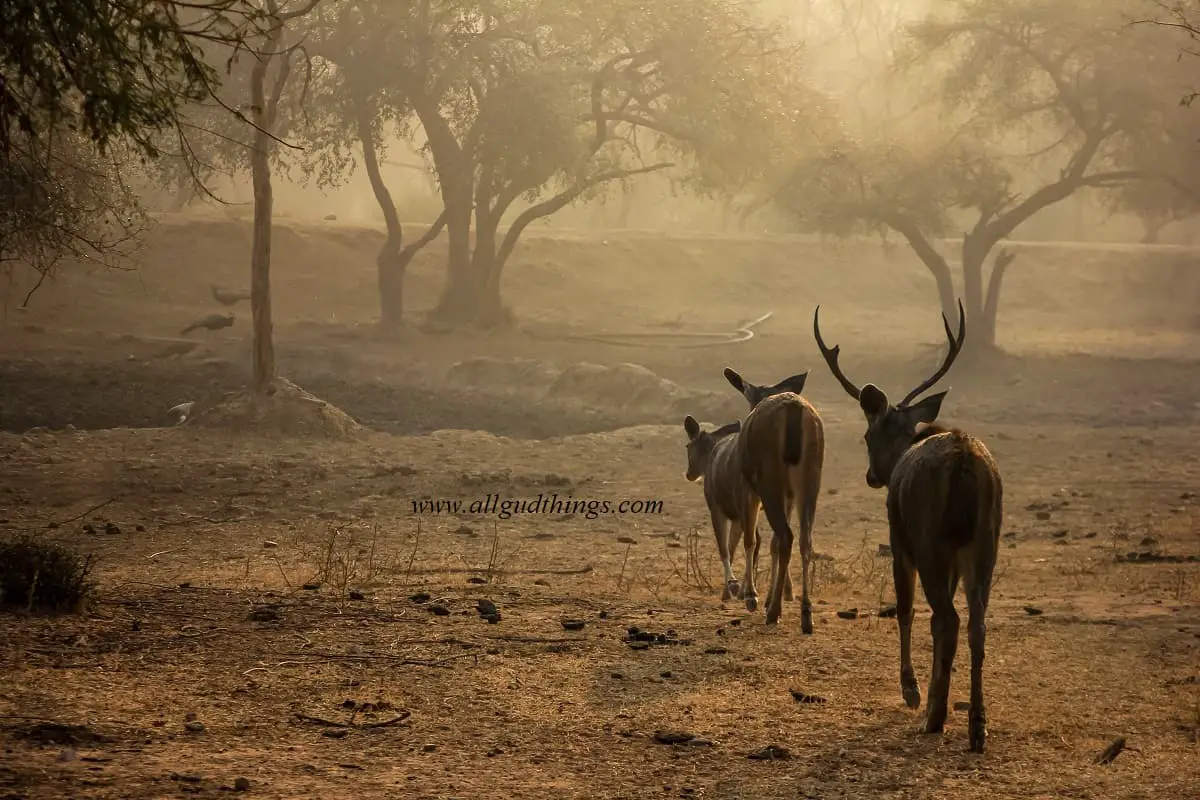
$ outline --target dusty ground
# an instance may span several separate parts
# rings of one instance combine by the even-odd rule
[[[248,313],[189,352],[172,354],[185,323],[217,309],[207,285],[242,286],[248,234],[230,223],[169,219],[148,246],[140,273],[66,276],[21,311],[9,310],[0,343],[0,535],[29,529],[97,556],[98,603],[87,616],[0,615],[0,798],[222,796],[237,785],[253,797],[984,797],[1177,798],[1200,784],[1200,562],[1200,470],[1194,455],[1200,421],[1195,253],[1174,249],[1022,247],[1009,279],[1000,341],[1011,355],[991,371],[955,371],[944,415],[988,439],[1007,485],[1005,535],[989,621],[987,680],[991,739],[985,756],[966,753],[965,711],[953,711],[944,737],[924,737],[899,696],[895,623],[876,614],[892,598],[882,495],[865,487],[861,417],[824,371],[810,339],[811,306],[821,302],[826,340],[843,344],[846,372],[900,393],[929,370],[940,331],[927,278],[905,253],[778,239],[540,236],[518,251],[507,288],[524,328],[487,339],[410,332],[398,343],[371,336],[374,233],[332,226],[283,226],[276,248],[277,325],[282,373],[375,429],[361,442],[264,439],[169,425],[168,407],[233,391],[244,381]],[[441,380],[452,363],[476,355],[614,364],[632,360],[685,387],[726,391],[719,369],[728,363],[760,383],[811,368],[808,393],[827,421],[830,441],[817,527],[816,635],[801,639],[795,602],[776,630],[719,597],[719,572],[699,486],[685,483],[680,418],[523,398],[521,387],[453,391]],[[414,514],[413,501],[500,497],[662,500],[662,514]],[[565,339],[564,334],[638,330],[728,330],[769,310],[776,314],[749,344],[705,349],[623,348]],[[417,310],[433,303],[438,251],[416,264],[411,293]],[[928,610],[919,603],[914,656],[922,685],[929,676]],[[951,700],[966,700],[966,642],[963,634]],[[1118,735],[1132,747],[1106,767],[1092,759]],[[629,626],[670,637],[640,650],[625,642]],[[673,745],[654,740],[656,731],[687,731],[702,743]],[[792,758],[765,762],[747,755],[775,744]],[[499,607],[492,625],[475,608],[481,598]],[[789,688],[824,698],[826,703],[795,703]]]

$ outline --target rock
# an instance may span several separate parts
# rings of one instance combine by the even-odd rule
[[[1033,616],[1038,616],[1043,614],[1043,610],[1037,607],[1033,606],[1025,606],[1024,610],[1028,615]]]
[[[839,618],[850,620],[857,619],[859,615],[859,610],[856,608],[850,608],[852,609],[840,610],[836,612]]]
[[[578,631],[583,629],[586,623],[584,620],[574,619],[565,619],[560,622],[562,626],[565,630],[572,631]]]
[[[250,781],[244,777],[239,777],[235,779],[233,786],[235,791],[240,792],[250,791],[251,786]]]
[[[489,599],[479,599],[476,604],[476,609],[481,616],[486,616],[496,614],[498,609],[495,603]]]

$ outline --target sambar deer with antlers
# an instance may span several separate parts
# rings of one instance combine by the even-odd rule
[[[934,651],[924,730],[929,734],[942,732],[946,717],[951,669],[956,652],[960,620],[953,602],[961,576],[968,601],[968,640],[971,656],[969,730],[970,750],[982,753],[987,735],[982,676],[986,632],[985,619],[998,549],[1002,516],[1002,482],[993,456],[980,438],[935,422],[948,390],[912,402],[944,376],[959,355],[965,336],[965,315],[960,301],[957,340],[943,313],[942,318],[950,347],[938,371],[893,406],[884,392],[873,384],[855,385],[838,368],[839,347],[827,348],[819,331],[819,305],[814,312],[814,338],[828,366],[845,391],[859,403],[868,423],[865,436],[868,458],[866,481],[871,488],[887,487],[887,505],[900,642],[900,680],[903,698],[910,708],[920,707],[920,693],[911,662],[911,634],[916,573],[920,575],[922,587],[932,611],[931,628]]]

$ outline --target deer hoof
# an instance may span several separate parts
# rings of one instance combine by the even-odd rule
[[[971,752],[978,753],[984,752],[987,735],[986,726],[981,723],[980,725],[971,724],[969,732],[969,748]]]
[[[810,611],[806,609],[807,610],[802,611],[801,622],[801,630],[803,635],[812,635],[813,631],[813,625]]]
[[[744,595],[745,606],[748,612],[754,613],[758,607],[758,600],[757,595],[749,594]]]
[[[921,695],[919,688],[914,685],[902,685],[902,694],[905,704],[911,709],[916,709],[920,707]]]
[[[921,731],[926,734],[939,734],[943,732],[944,728],[944,719],[938,719],[942,715],[930,714]]]

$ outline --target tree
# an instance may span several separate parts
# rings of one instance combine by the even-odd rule
[[[177,140],[178,148],[170,153],[162,137],[153,143],[162,153],[156,164],[162,177],[177,182],[182,169],[188,169],[196,187],[210,195],[204,183],[217,173],[250,172],[253,189],[253,218],[250,271],[253,342],[253,390],[263,394],[276,378],[270,281],[273,210],[272,169],[289,166],[303,148],[286,140],[300,126],[311,70],[299,20],[312,12],[321,0],[262,0],[261,13],[254,30],[232,44],[225,41],[206,42],[201,53],[207,64],[225,62],[224,79],[204,101],[197,100],[181,108],[181,123],[191,133]],[[301,70],[303,80],[293,80]]]
[[[35,289],[65,255],[114,265],[140,230],[140,210],[122,176],[133,157],[154,158],[160,153],[156,143],[165,131],[185,137],[180,108],[211,94],[218,73],[202,59],[201,42],[238,43],[259,18],[259,12],[249,0],[144,3],[139,0],[100,0],[96,2],[12,0],[0,5],[0,259],[7,271],[16,261],[30,265],[37,274]]]
[[[326,52],[357,90],[346,94],[387,109],[385,116],[401,121],[409,111],[423,135],[441,190],[448,241],[447,279],[434,317],[452,324],[496,325],[509,318],[499,290],[504,268],[527,226],[608,184],[685,163],[694,168],[678,176],[702,187],[730,186],[770,170],[767,166],[824,107],[797,75],[797,47],[777,25],[757,24],[750,0],[669,0],[658,5],[622,0],[601,6],[545,0],[391,3],[363,0],[353,4],[363,23]],[[379,133],[363,131],[359,140],[379,142]],[[399,247],[400,237],[389,235],[391,251]],[[500,226],[508,214],[514,215],[502,235]]]
[[[263,393],[276,377],[270,287],[271,246],[273,215],[273,191],[271,175],[271,152],[277,140],[272,132],[276,127],[281,99],[292,71],[294,58],[304,56],[297,47],[285,47],[286,25],[291,21],[308,14],[321,0],[301,0],[290,10],[282,11],[279,0],[262,0],[268,15],[262,39],[262,47],[252,52],[253,61],[249,79],[250,89],[250,118],[254,129],[250,158],[253,186],[254,209],[251,260],[251,299],[253,322],[253,388]]]
[[[394,62],[405,63],[403,34],[411,19],[396,4],[352,0],[324,5],[310,29],[311,51],[321,61],[303,133],[310,155],[302,165],[309,177],[315,175],[320,185],[333,185],[347,178],[356,165],[351,144],[360,147],[362,163],[385,223],[385,239],[376,258],[377,280],[380,302],[380,326],[385,333],[395,333],[402,326],[404,310],[404,279],[407,268],[418,252],[435,239],[446,226],[444,213],[416,240],[407,244],[399,212],[380,170],[387,156],[387,137],[408,138],[413,134],[412,111],[406,95],[397,84]]]
[[[828,142],[825,152],[801,161],[775,193],[782,206],[825,231],[845,234],[862,228],[899,233],[934,276],[943,310],[951,317],[956,297],[950,264],[934,242],[962,223],[961,270],[967,316],[975,321],[969,347],[977,352],[994,349],[1001,287],[1012,253],[1000,253],[989,272],[984,266],[994,248],[1034,215],[1084,189],[1116,188],[1138,180],[1161,178],[1120,160],[1122,140],[1152,125],[1162,100],[1143,86],[1163,64],[1161,38],[1126,24],[1127,17],[1098,0],[1072,5],[1024,0],[955,0],[943,3],[906,31],[906,46],[899,52],[893,67],[913,80],[914,91],[922,91],[916,75],[937,75],[932,101],[905,120],[894,120],[869,136],[847,134]]]

